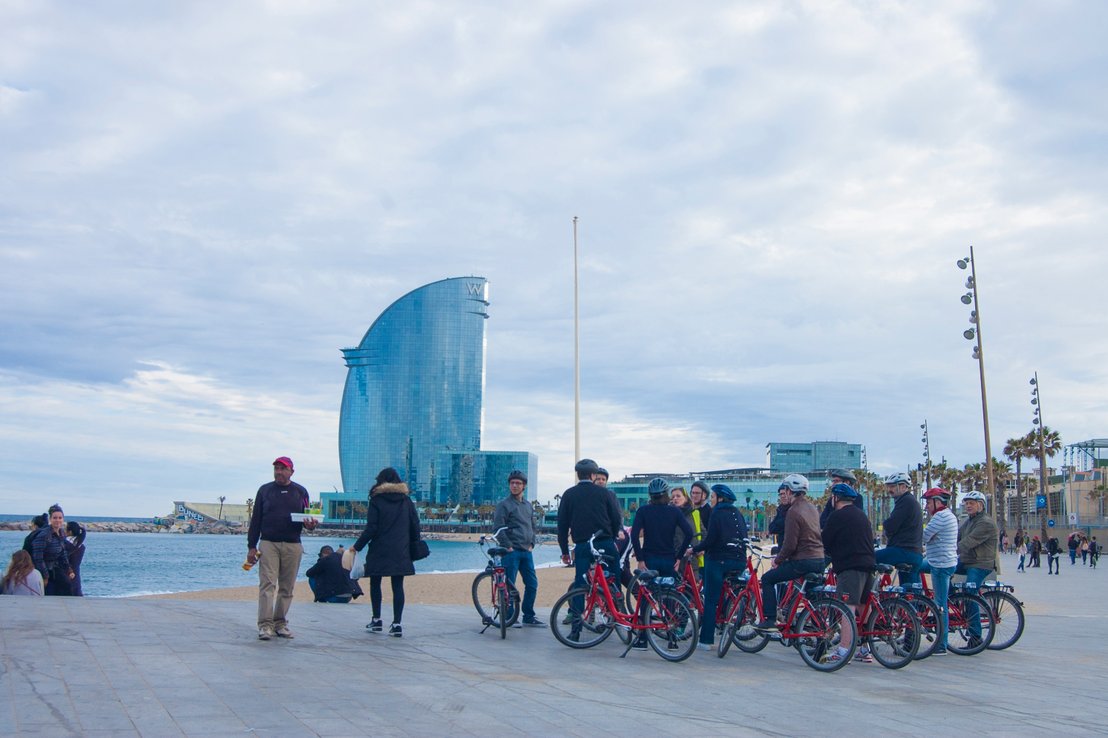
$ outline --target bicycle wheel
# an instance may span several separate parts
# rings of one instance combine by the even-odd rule
[[[486,571],[477,575],[473,581],[471,592],[473,603],[482,620],[483,625],[499,625],[500,620],[494,584],[494,572]],[[518,619],[520,610],[519,604],[520,598],[518,591],[511,583],[507,583],[508,593],[508,614],[507,625],[512,625]]]
[[[991,607],[993,636],[991,643],[986,647],[991,650],[1003,650],[1015,644],[1021,636],[1024,629],[1025,619],[1022,604],[1015,596],[1008,592],[1000,590],[986,590],[982,596]]]
[[[950,594],[948,602],[949,631],[948,636],[948,650],[959,655],[974,655],[986,649],[991,641],[993,634],[993,621],[990,615],[989,604],[978,595],[956,590]],[[978,617],[974,618],[973,613],[975,608],[978,612]]]
[[[695,611],[686,598],[673,590],[662,590],[651,595],[652,601],[645,615],[645,625],[652,626],[661,625],[661,628],[649,627],[645,632],[647,641],[656,653],[668,661],[678,662],[688,658],[696,648],[698,625],[698,621]]]
[[[919,646],[921,627],[920,622],[913,607],[906,601],[899,597],[879,600],[871,609],[865,625],[865,640],[874,659],[890,670],[904,667],[914,659]]]
[[[937,605],[934,600],[924,595],[914,594],[908,601],[915,611],[921,626],[915,660],[922,660],[931,655],[939,643],[940,629],[940,613]]]
[[[769,635],[755,629],[758,619],[756,604],[753,595],[749,592],[743,592],[739,597],[739,602],[730,623],[732,643],[745,653],[756,653],[764,649],[769,643]]]
[[[497,605],[500,635],[501,639],[506,639],[508,627],[509,611],[507,587],[498,589],[497,594]]]
[[[556,639],[564,645],[580,649],[592,647],[604,641],[613,632],[613,619],[607,610],[606,604],[598,597],[597,602],[583,613],[575,611],[575,608],[583,608],[588,599],[589,591],[583,587],[566,592],[555,604],[550,615],[550,627]],[[572,602],[575,598],[580,598],[576,603]]]
[[[811,602],[811,607],[804,610],[797,620],[794,632],[800,634],[793,640],[804,662],[814,669],[825,672],[832,672],[841,668],[851,661],[858,643],[853,610],[842,602],[828,598],[821,598]],[[837,646],[842,640],[843,630],[850,630],[853,635],[849,652],[840,658],[837,657]]]

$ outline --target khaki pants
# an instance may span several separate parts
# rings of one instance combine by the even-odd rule
[[[293,599],[293,591],[303,552],[301,543],[273,542],[263,540],[259,544],[260,557],[259,570],[258,628],[269,626],[275,629],[287,625],[286,615]]]

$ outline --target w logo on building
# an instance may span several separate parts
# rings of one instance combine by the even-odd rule
[[[467,283],[466,286],[468,292],[470,296],[479,298],[483,298],[483,287],[482,283]]]

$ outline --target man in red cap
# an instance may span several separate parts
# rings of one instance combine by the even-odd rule
[[[248,536],[248,550],[247,561],[252,564],[260,560],[259,577],[258,639],[269,640],[275,636],[290,639],[294,637],[288,626],[286,615],[293,598],[293,591],[303,552],[300,535],[302,528],[314,529],[316,521],[294,522],[290,515],[305,512],[309,506],[309,495],[304,487],[290,480],[295,470],[290,457],[282,456],[273,461],[274,481],[261,486],[255,496]]]

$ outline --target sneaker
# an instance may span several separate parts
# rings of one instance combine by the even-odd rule
[[[369,631],[374,633],[378,633],[382,632],[383,628],[383,624],[382,620],[378,619],[373,619],[366,627]]]
[[[873,663],[874,659],[868,648],[860,648],[855,654],[854,661],[862,663]]]
[[[285,625],[279,626],[276,630],[276,635],[281,638],[289,639],[293,639],[294,636],[290,629]]]
[[[775,620],[767,619],[755,625],[754,629],[760,632],[770,633],[775,632],[779,632],[779,628]]]
[[[514,629],[520,629],[524,626],[523,625],[522,621],[518,620],[513,623],[512,623],[510,627]]]
[[[697,644],[697,648],[700,650],[710,651],[714,649],[714,645],[709,643],[701,643],[703,642]]]
[[[643,651],[648,650],[648,645],[645,639],[638,639],[632,644],[631,648],[634,650],[638,650]]]
[[[400,623],[392,623],[389,628],[388,635],[390,636],[399,638],[402,637],[402,628]]]
[[[844,661],[848,653],[848,650],[841,648],[838,648],[823,658],[825,663],[838,663]]]
[[[523,626],[534,627],[546,627],[546,624],[536,618],[532,617],[533,618],[523,618]]]
[[[948,650],[944,647],[939,646],[933,649],[930,655],[933,656],[940,656],[948,654]]]
[[[267,641],[274,637],[276,634],[273,628],[267,625],[259,628],[258,635],[259,640]]]

